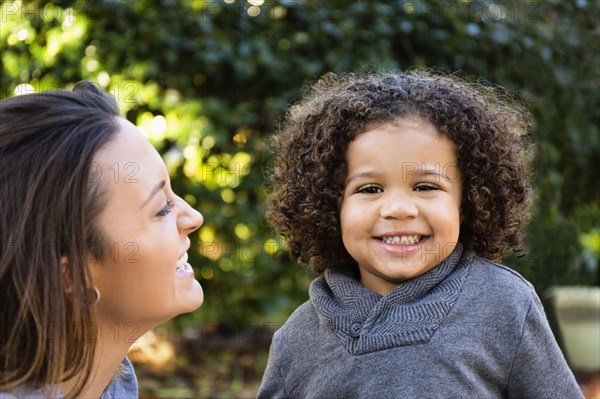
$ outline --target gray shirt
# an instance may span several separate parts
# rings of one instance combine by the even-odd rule
[[[111,382],[102,394],[99,399],[138,399],[138,385],[132,364],[126,356],[121,364],[120,368]],[[9,392],[0,392],[0,399],[37,399],[54,398],[61,399],[64,397],[62,392],[56,386],[37,389],[27,386],[20,386]]]
[[[298,308],[273,338],[267,368],[258,394],[259,398],[499,398],[584,398],[550,330],[541,304],[532,286],[514,271],[462,251],[460,243],[452,254],[433,269],[414,279],[404,282],[383,297],[362,286],[351,273],[330,269],[312,283],[309,291],[310,300]]]

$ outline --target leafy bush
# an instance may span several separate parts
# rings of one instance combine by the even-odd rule
[[[218,321],[223,329],[232,331],[253,324],[280,322],[307,297],[307,287],[313,276],[286,256],[281,239],[275,237],[261,217],[266,190],[264,183],[268,159],[267,138],[286,106],[299,97],[303,85],[327,72],[361,71],[367,68],[389,69],[426,66],[463,73],[510,88],[529,104],[537,122],[534,127],[536,200],[530,232],[530,255],[523,259],[506,259],[540,290],[559,283],[599,283],[598,262],[600,255],[599,191],[595,171],[600,167],[599,102],[600,58],[598,22],[600,14],[597,2],[576,1],[460,2],[433,0],[411,1],[312,1],[305,0],[149,1],[2,3],[0,42],[2,66],[0,96],[67,86],[81,79],[90,79],[114,93],[128,118],[142,128],[163,156],[171,173],[174,190],[204,214],[206,224],[192,238],[191,261],[205,289],[206,303],[200,311],[178,318],[181,325]]]

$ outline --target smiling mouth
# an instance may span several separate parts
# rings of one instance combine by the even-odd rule
[[[178,271],[185,270],[186,268],[188,257],[188,255],[186,251],[177,261],[176,271]]]
[[[427,236],[419,235],[399,235],[395,236],[386,236],[378,237],[378,239],[386,244],[391,245],[415,245],[422,241]]]

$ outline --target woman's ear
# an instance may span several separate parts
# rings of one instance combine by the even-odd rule
[[[71,273],[71,269],[66,255],[62,255],[60,259],[60,263],[62,274],[63,280],[65,284],[66,289],[66,293],[70,295],[73,293],[73,279]]]

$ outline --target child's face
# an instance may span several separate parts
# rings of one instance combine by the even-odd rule
[[[362,285],[384,296],[399,283],[420,275],[431,269],[450,254],[458,241],[459,233],[462,186],[453,143],[439,133],[432,124],[420,118],[402,118],[398,123],[381,125],[359,135],[349,146],[346,153],[347,171],[344,191],[340,207],[342,238],[346,249],[357,262],[360,270]]]

